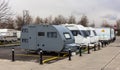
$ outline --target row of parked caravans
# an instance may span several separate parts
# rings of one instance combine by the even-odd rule
[[[98,45],[99,41],[98,36],[97,36],[94,28],[89,27],[85,27],[81,25],[71,24],[70,24],[63,25],[69,29],[70,30],[75,38],[75,43],[77,43],[82,46],[89,46],[87,45],[91,46]]]
[[[75,43],[77,43],[83,46],[89,46],[87,45],[92,46],[101,44],[101,42],[105,44],[109,44],[108,43],[115,40],[115,32],[113,28],[99,28],[85,27],[81,25],[71,24],[65,24],[64,26],[68,28],[72,33],[75,38]]]
[[[44,51],[52,51],[57,52],[68,51],[68,49],[72,49],[70,50],[75,51],[80,47],[78,46],[82,46],[85,47],[89,45],[90,46],[98,45],[101,41],[104,42],[110,42],[111,40],[115,40],[115,36],[114,31],[112,28],[99,28],[85,27],[81,25],[73,24],[66,24],[62,25],[27,25],[23,26],[21,34],[21,48],[22,48],[28,51],[38,51],[42,49]]]
[[[12,29],[0,29],[0,42],[14,42],[20,39],[21,31],[16,30]]]

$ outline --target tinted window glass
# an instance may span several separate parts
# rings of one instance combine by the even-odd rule
[[[88,37],[89,35],[88,31],[86,30],[80,30],[80,32],[81,32],[83,37]]]
[[[28,29],[27,28],[23,28],[22,31],[23,32],[24,32],[28,33]]]
[[[47,35],[48,38],[57,38],[57,32],[48,32]]]
[[[95,30],[93,30],[94,35],[97,36],[97,32],[96,34]]]
[[[38,36],[45,36],[45,33],[43,32],[38,32]]]
[[[24,43],[28,43],[28,39],[22,39],[23,44]]]
[[[17,33],[13,33],[13,36],[17,36]]]
[[[91,33],[90,30],[87,30],[90,36]]]
[[[71,37],[69,33],[64,33],[64,37],[67,39],[71,39]]]
[[[71,30],[71,31],[73,35],[74,36],[78,36],[76,35],[80,34],[78,30]]]

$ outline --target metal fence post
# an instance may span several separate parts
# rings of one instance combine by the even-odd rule
[[[96,45],[94,43],[94,51],[96,51]]]
[[[104,42],[105,48],[107,46],[107,42]]]
[[[98,50],[100,50],[100,43],[98,43]]]
[[[79,55],[82,56],[82,47],[80,47],[79,50]]]
[[[14,62],[15,61],[14,56],[14,51],[15,51],[13,47],[12,49],[12,62]]]
[[[88,54],[90,54],[90,47],[88,43]]]
[[[39,53],[40,53],[40,59],[39,57],[40,61],[40,64],[43,64],[43,60],[42,55],[43,51],[41,49]]]
[[[71,61],[71,50],[70,48],[68,52],[69,56],[69,61]]]
[[[102,46],[103,48],[103,42],[101,42]]]

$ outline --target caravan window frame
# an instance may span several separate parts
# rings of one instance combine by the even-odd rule
[[[71,30],[73,36],[76,36],[81,35],[81,34],[79,30]]]
[[[94,35],[97,36],[97,34],[95,30],[93,30]]]
[[[90,36],[90,35],[87,30],[80,30],[80,32],[81,32],[83,37],[86,37]]]
[[[90,36],[91,34],[91,30],[87,30],[89,34]]]
[[[45,32],[38,32],[38,36],[45,36]]]
[[[17,37],[17,33],[15,32],[13,32],[13,36],[16,37]]]
[[[70,33],[66,32],[64,33],[63,34],[66,40],[67,38],[67,40],[70,39],[71,39],[71,37]],[[69,35],[69,37],[65,36],[68,35]]]
[[[22,43],[28,43],[28,39],[24,39],[26,38],[22,39]]]
[[[47,37],[50,38],[57,38],[57,32],[47,32]]]
[[[22,31],[24,33],[28,33],[28,29],[27,28],[23,28]]]

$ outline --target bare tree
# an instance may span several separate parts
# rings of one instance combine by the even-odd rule
[[[29,15],[26,19],[26,24],[33,24],[33,18]]]
[[[119,18],[116,22],[117,30],[117,35],[120,36],[120,20]]]
[[[55,17],[54,21],[53,19],[53,24],[57,24],[55,25],[61,24],[65,24],[66,23],[66,19],[61,15],[57,16],[59,17]]]
[[[52,23],[53,24],[58,25],[59,23],[59,21],[57,17],[55,17]]]
[[[102,24],[101,27],[111,27],[111,25],[107,24]]]
[[[0,28],[5,28],[10,29],[14,29],[14,19],[13,18],[9,18],[7,19],[3,22],[0,23]]]
[[[47,21],[49,22],[46,23],[51,24],[52,24],[52,16],[48,16],[50,17],[47,17]]]
[[[0,27],[1,29],[6,28],[7,24],[5,22],[1,22],[3,23],[0,23]]]
[[[6,28],[10,29],[14,29],[15,28],[14,23],[15,25],[14,20],[13,18],[9,18],[6,22],[7,26],[6,24]]]
[[[92,27],[95,27],[95,24],[93,23],[88,26]]]
[[[103,22],[101,26],[102,27],[111,27],[111,24],[110,26],[106,20],[103,20]]]
[[[11,13],[10,8],[8,4],[9,4],[9,2],[5,0],[0,0],[0,22],[3,22],[7,20],[12,14],[12,11]]]
[[[19,30],[21,30],[21,28],[24,24],[23,21],[23,17],[21,16],[17,16],[15,20],[16,26],[15,28]]]
[[[116,21],[116,24],[118,25],[116,25],[118,30],[119,28],[120,30],[120,19]]]
[[[89,24],[90,27],[95,27],[95,23],[94,20],[92,24]]]
[[[68,24],[75,24],[76,22],[75,17],[74,16],[70,16],[68,20]]]
[[[87,16],[83,15],[81,19],[78,23],[79,24],[83,25],[84,26],[88,26],[88,21]]]
[[[33,19],[30,15],[28,10],[23,10],[23,23],[25,24],[29,24],[33,23]]]
[[[33,23],[38,24],[39,24],[43,23],[43,19],[38,16],[35,18],[35,22]]]
[[[44,20],[44,24],[49,24],[48,18],[45,18]]]
[[[33,23],[33,19],[30,15],[28,10],[23,10],[23,16],[16,16],[15,23],[16,26],[15,27],[16,29],[21,30],[21,29],[23,25],[32,24]]]

